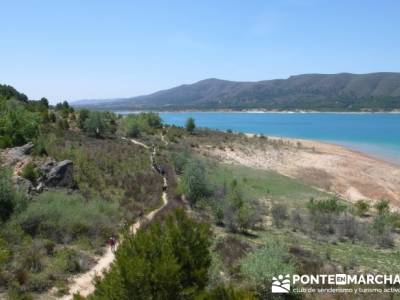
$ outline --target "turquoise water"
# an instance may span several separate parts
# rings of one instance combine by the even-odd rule
[[[380,158],[400,163],[400,114],[378,113],[365,114],[341,113],[239,113],[217,112],[169,112],[160,114],[165,123],[184,126],[187,117],[193,117],[198,127],[204,127],[221,130],[231,129],[236,132],[242,132],[262,134],[274,136],[299,138],[331,142],[352,148]]]

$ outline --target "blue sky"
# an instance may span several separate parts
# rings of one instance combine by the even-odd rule
[[[48,97],[52,102],[92,98],[108,98],[133,96],[213,77],[232,80],[249,81],[287,77],[291,75],[303,73],[329,73],[346,72],[363,73],[381,71],[400,71],[400,1],[338,0],[313,0],[187,1],[160,1],[44,0],[6,1],[0,0],[1,13],[0,24],[0,83],[11,84],[31,98]]]

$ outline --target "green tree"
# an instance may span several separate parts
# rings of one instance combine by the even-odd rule
[[[43,97],[39,100],[39,103],[43,106],[47,108],[49,107],[49,102],[47,98]]]
[[[104,113],[98,112],[91,112],[88,118],[85,120],[84,125],[84,130],[88,136],[99,138],[104,137],[106,133],[107,133],[109,129],[109,124],[108,126],[107,121],[104,115]]]
[[[14,101],[0,101],[0,148],[10,147],[23,145],[34,138],[39,134],[39,125],[41,124],[42,120],[39,112],[32,112],[28,110],[22,105]]]
[[[196,127],[195,122],[195,120],[191,117],[189,118],[188,118],[186,122],[185,127],[188,132],[192,134],[194,131]]]
[[[240,231],[245,232],[249,228],[253,226],[258,220],[257,214],[255,210],[250,204],[249,199],[244,199],[242,190],[240,188],[236,180],[233,180],[230,185],[230,189],[224,200],[223,207],[223,221],[226,226],[233,232]]]
[[[78,126],[80,129],[84,129],[85,121],[89,118],[90,114],[89,110],[85,109],[80,109],[78,115]]]
[[[103,280],[97,282],[95,293],[88,298],[97,300],[108,299],[128,300],[133,299],[190,299],[206,286],[207,280],[207,271],[211,261],[208,249],[210,245],[209,236],[209,227],[188,218],[184,212],[181,210],[176,212],[163,223],[157,222],[150,225],[145,229],[140,229],[135,236],[126,237],[116,254],[116,260],[110,271],[105,276]]]
[[[2,167],[0,170],[0,220],[4,222],[5,221],[10,217],[14,209],[14,206],[15,192],[11,178],[11,174],[10,170]]]
[[[129,137],[135,137],[133,138],[139,137],[142,133],[153,134],[156,129],[160,129],[162,126],[162,121],[159,115],[151,112],[149,113],[130,114],[123,118],[121,125],[121,129],[124,134]]]
[[[197,201],[208,196],[209,192],[206,177],[206,173],[204,165],[198,160],[194,160],[188,163],[187,163],[184,169],[182,181],[183,185],[183,189],[186,196],[192,206],[194,206]]]

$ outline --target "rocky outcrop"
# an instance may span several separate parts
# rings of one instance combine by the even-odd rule
[[[73,177],[73,162],[70,160],[66,160],[58,162],[53,159],[49,158],[44,163],[42,159],[34,159],[30,154],[34,146],[31,142],[23,146],[7,149],[0,152],[2,164],[13,169],[13,178],[16,185],[19,189],[28,195],[32,195],[41,192],[47,188],[59,188],[57,187],[74,189],[77,185]],[[33,182],[21,176],[22,171],[27,164],[33,160],[38,169],[40,176],[36,182]]]
[[[39,185],[41,184],[45,187],[56,187],[75,188],[76,184],[73,178],[73,162],[70,160],[66,160],[59,162],[51,161],[39,167],[42,175],[39,181]]]
[[[19,147],[9,148],[3,151],[1,156],[4,161],[5,164],[10,166],[18,163],[26,159],[27,157],[31,152],[34,146],[34,144],[33,143],[29,143]]]

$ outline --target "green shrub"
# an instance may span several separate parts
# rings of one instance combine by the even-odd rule
[[[89,110],[85,109],[83,109],[79,111],[78,116],[78,126],[80,129],[84,129],[85,121],[89,118],[90,114]]]
[[[287,220],[288,218],[287,207],[286,205],[281,203],[276,203],[278,204],[273,204],[271,209],[271,213],[273,220],[274,225],[278,227],[282,227],[286,219]]]
[[[10,255],[10,252],[5,241],[0,237],[0,275],[1,273],[3,268],[2,268],[4,263],[6,262]]]
[[[121,125],[121,129],[122,133],[126,136],[135,138],[139,137],[143,133],[150,134],[154,134],[155,129],[159,129],[162,127],[162,123],[161,119],[158,114],[150,112],[148,113],[130,114],[126,116],[122,119]]]
[[[208,185],[206,177],[206,173],[204,165],[198,160],[194,160],[188,163],[187,163],[184,169],[182,180],[184,192],[191,205],[194,206],[196,202],[203,198],[207,197],[209,194]]]
[[[196,127],[195,122],[195,121],[192,117],[188,118],[186,122],[185,127],[188,132],[192,134],[194,131]]]
[[[195,300],[254,300],[259,299],[252,292],[244,289],[238,288],[231,286],[225,286],[221,285],[214,288],[195,297]]]
[[[378,214],[382,215],[388,213],[389,211],[389,201],[384,199],[379,200],[374,206],[377,211],[378,211]]]
[[[79,195],[69,195],[63,192],[45,192],[32,201],[24,211],[16,217],[16,221],[24,231],[32,236],[40,236],[54,241],[63,242],[67,242],[78,239],[81,236],[87,236],[93,239],[100,238],[104,239],[116,231],[118,220],[118,205],[100,200],[92,200],[88,201]]]
[[[115,132],[115,121],[116,117],[115,114],[107,112],[102,112],[92,111],[89,115],[85,120],[83,124],[83,128],[86,134],[91,137],[100,138],[104,138],[109,134]]]
[[[25,105],[14,101],[5,101],[0,99],[0,146],[3,148],[8,147],[19,146],[24,144],[38,136],[39,132],[39,126],[42,122],[41,116],[39,112],[32,112],[25,108]]]
[[[21,176],[35,184],[39,176],[39,174],[34,163],[30,162],[27,164],[26,164],[21,173]]]
[[[14,210],[15,206],[15,202],[16,194],[11,178],[11,172],[9,169],[1,167],[0,172],[0,220],[4,222],[9,218]]]
[[[359,216],[363,216],[368,212],[370,208],[370,204],[364,200],[360,200],[355,203],[355,207],[357,211],[357,215]]]
[[[259,291],[260,295],[264,295],[269,293],[271,286],[272,278],[280,274],[286,275],[287,274],[293,274],[295,271],[295,266],[289,258],[288,251],[282,244],[277,241],[271,240],[266,243],[263,247],[248,254],[241,262],[241,270],[243,274],[247,279],[251,285]]]
[[[211,261],[209,250],[210,243],[208,226],[197,222],[187,217],[183,211],[179,210],[172,215],[163,223],[153,223],[145,229],[140,229],[135,236],[128,236],[117,251],[116,260],[109,273],[107,273],[103,280],[97,283],[95,293],[88,299],[117,299],[121,300],[140,299],[190,299],[200,291],[204,289],[208,281],[208,271]]]
[[[172,162],[173,162],[176,173],[180,175],[183,173],[184,169],[190,158],[190,155],[188,151],[183,151],[181,152],[172,154]]]
[[[37,274],[30,274],[29,278],[28,279],[28,289],[33,292],[37,292],[39,293],[44,292],[49,289],[52,285],[52,281],[48,278],[48,274],[44,273],[39,273]]]
[[[344,204],[340,203],[338,198],[336,197],[332,197],[332,198],[325,200],[314,201],[314,199],[310,199],[309,203],[307,204],[307,208],[309,209],[312,214],[322,213],[335,214],[339,214],[345,211],[347,207]]]

